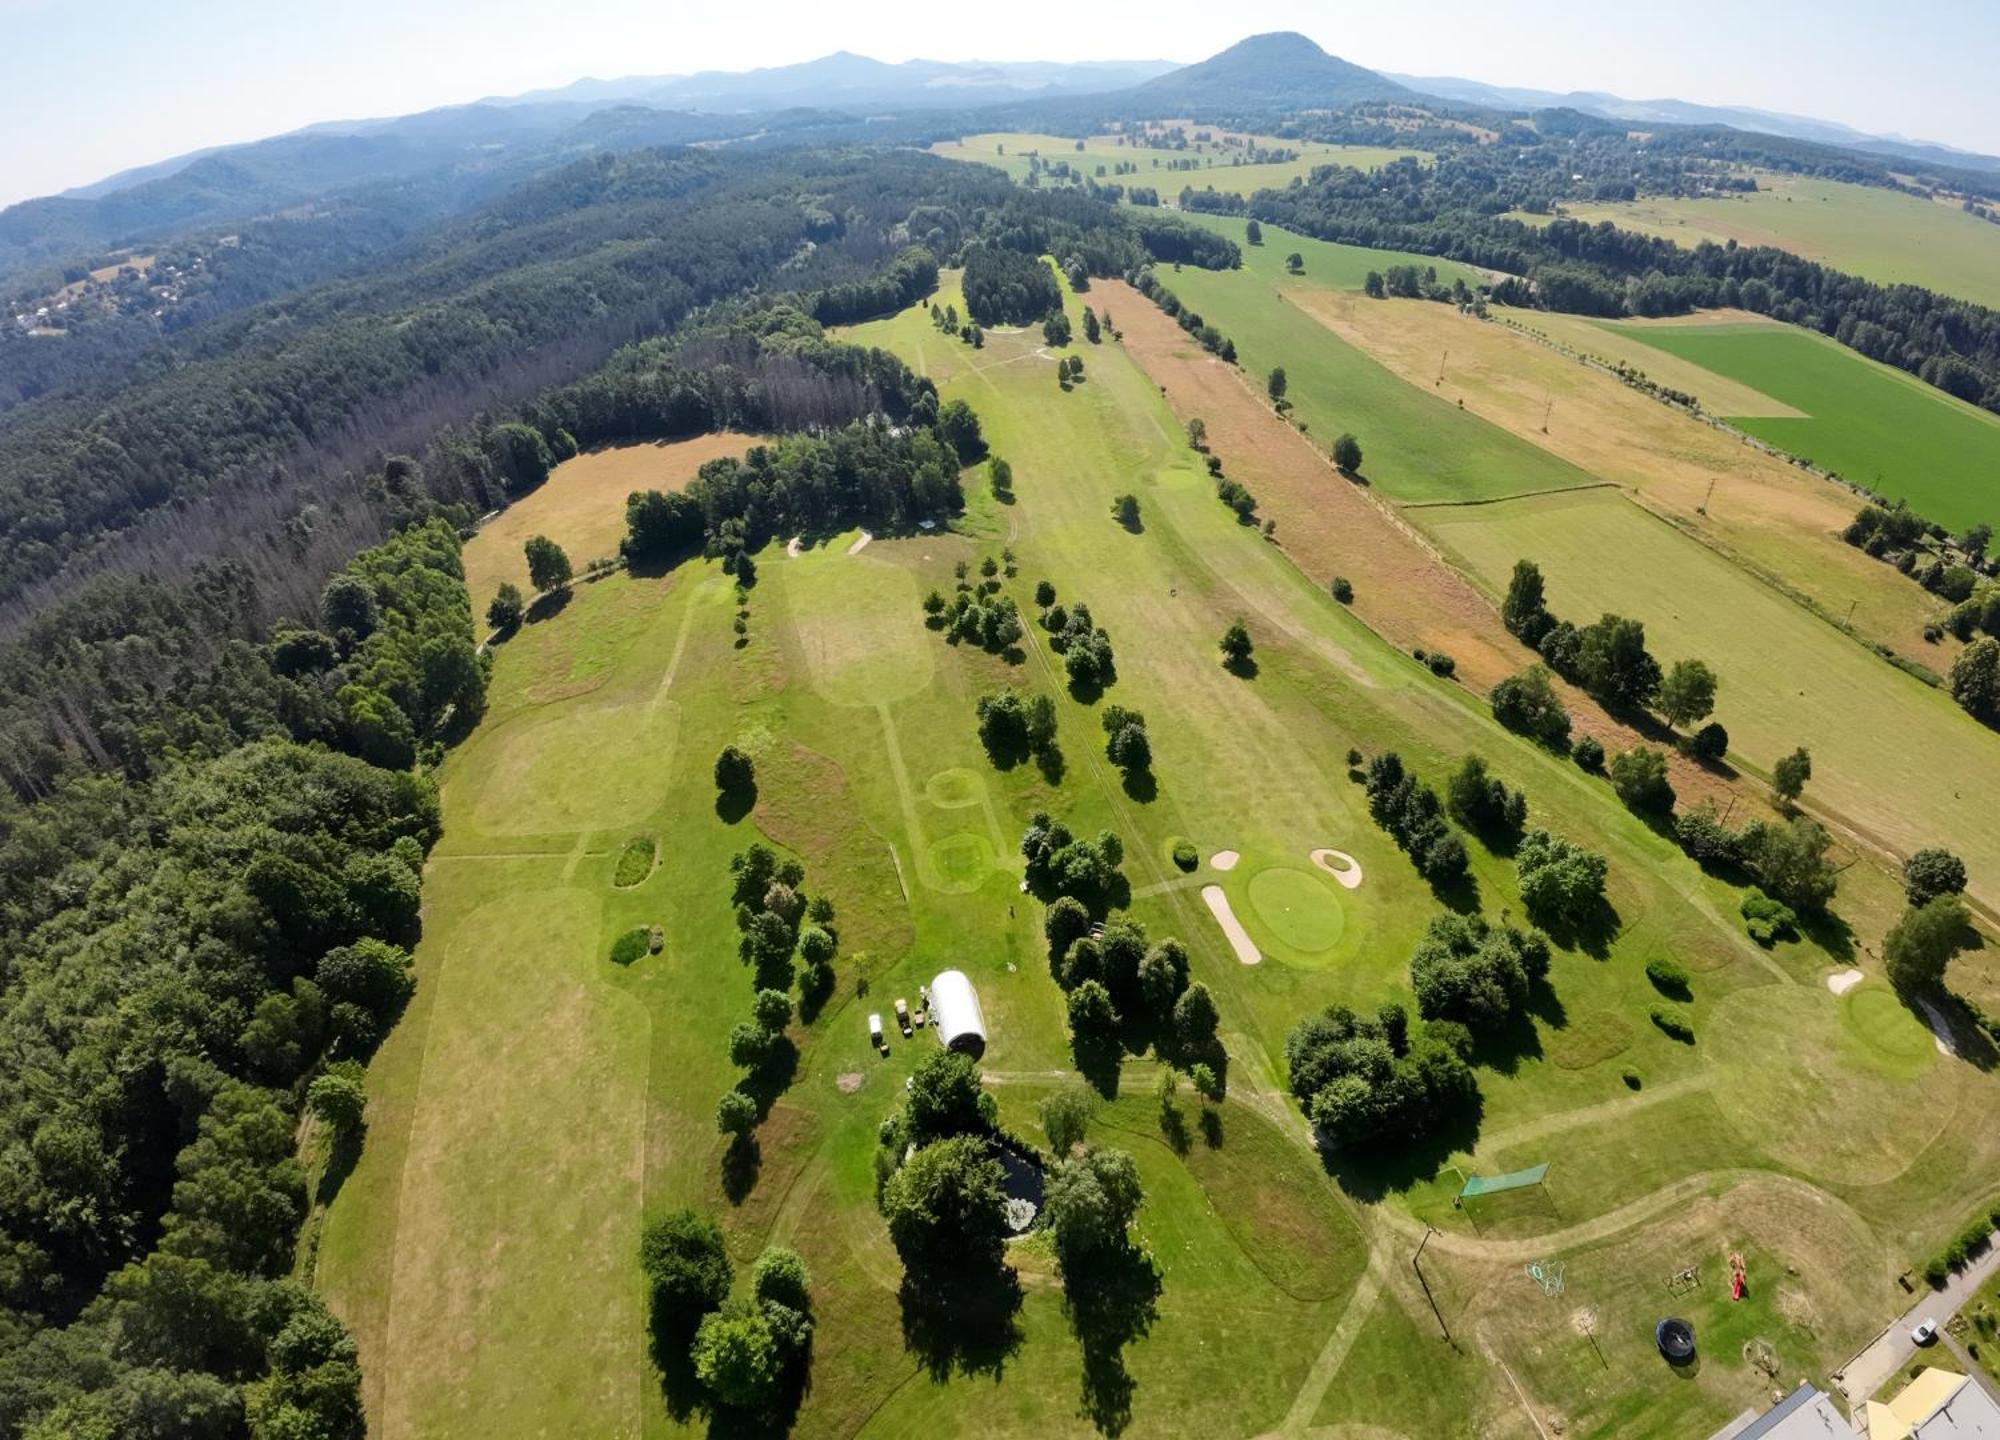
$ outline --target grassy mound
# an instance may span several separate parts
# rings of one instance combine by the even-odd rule
[[[614,885],[619,888],[629,888],[643,882],[651,873],[657,853],[656,841],[650,836],[637,836],[627,841],[620,853],[613,879]]]

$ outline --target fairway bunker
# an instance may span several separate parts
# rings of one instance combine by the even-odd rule
[[[1212,855],[1210,861],[1211,867],[1218,871],[1225,872],[1233,870],[1240,860],[1239,852],[1232,850],[1221,850]]]
[[[1247,965],[1259,964],[1263,957],[1234,913],[1227,896],[1219,885],[1209,885],[1202,888],[1201,895],[1232,947],[1240,962]]]
[[[1328,848],[1321,848],[1311,852],[1309,857],[1316,866],[1331,876],[1344,888],[1352,890],[1358,888],[1362,882],[1363,874],[1360,864],[1354,857],[1344,852]]]
[[[1827,976],[1826,982],[1828,989],[1837,996],[1844,995],[1862,982],[1864,975],[1860,969],[1850,968]]]

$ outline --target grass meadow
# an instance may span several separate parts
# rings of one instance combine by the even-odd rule
[[[1759,172],[1757,193],[1727,198],[1650,196],[1632,203],[1582,203],[1563,206],[1565,214],[1592,223],[1608,220],[1620,228],[1663,237],[1690,249],[1704,241],[1773,246],[1883,284],[1912,283],[1991,307],[2000,305],[2000,228],[1966,213],[1955,202],[1933,201],[1883,188],[1808,177]]]
[[[316,1279],[360,1339],[375,1433],[680,1435],[646,1351],[636,1244],[645,1216],[688,1203],[717,1212],[741,1262],[770,1240],[799,1247],[813,1270],[819,1331],[798,1436],[1087,1436],[1080,1355],[1045,1248],[1015,1247],[1025,1293],[1018,1344],[997,1370],[932,1376],[904,1348],[895,1293],[901,1272],[872,1200],[875,1130],[928,1036],[873,1053],[864,1019],[949,965],[974,979],[992,1036],[984,1065],[1007,1124],[1034,1135],[1034,1105],[1071,1067],[1062,1013],[1014,846],[1032,809],[1123,837],[1135,919],[1183,941],[1220,1007],[1231,1075],[1212,1133],[1177,1144],[1160,1123],[1152,1061],[1132,1059],[1092,1133],[1135,1154],[1147,1193],[1136,1230],[1162,1277],[1157,1316],[1125,1349],[1132,1437],[1279,1434],[1350,1423],[1375,1436],[1531,1436],[1556,1417],[1569,1435],[1678,1435],[1708,1430],[1769,1391],[1740,1346],[1765,1338],[1791,1373],[1824,1374],[1895,1308],[1892,1278],[2000,1177],[2000,1138],[1985,1124],[2000,1082],[1913,1043],[1907,1016],[1833,1003],[1820,978],[1852,957],[1803,940],[1762,952],[1734,919],[1738,896],[1617,805],[1602,782],[1496,728],[1475,696],[1412,663],[1219,502],[1156,383],[1115,343],[1083,347],[1086,380],[1064,394],[1038,335],[996,328],[980,351],[937,333],[921,307],[851,333],[895,350],[977,411],[1017,491],[1004,505],[970,471],[967,515],[951,532],[766,550],[739,648],[729,579],[699,560],[659,577],[609,575],[497,647],[489,715],[443,768],[446,837],[429,863],[418,999],[370,1069],[370,1141],[324,1227]],[[1320,1161],[1281,1086],[1284,1033],[1311,1008],[1407,999],[1406,958],[1438,902],[1368,815],[1345,754],[1396,748],[1430,780],[1473,749],[1528,794],[1533,818],[1608,855],[1615,920],[1601,946],[1558,949],[1532,1028],[1482,1076],[1484,1111],[1456,1154]],[[726,859],[760,836],[796,855],[839,910],[839,989],[811,1024],[795,1024],[799,1070],[762,1125],[755,1172],[726,1186],[714,1102],[735,1080],[724,1038],[750,998],[729,908]],[[1038,631],[1020,664],[947,644],[921,624],[920,596],[1005,545],[1020,563],[1003,587],[1030,613],[1037,579],[1088,605],[1113,638],[1119,678],[1095,705],[1071,697]],[[1362,419],[1388,477],[1449,460],[1462,488],[1502,463],[1527,483],[1563,464],[1472,418],[1437,426],[1430,401],[1355,352],[1323,372],[1333,407]],[[1061,767],[995,769],[975,738],[976,697],[1006,684],[1056,698]],[[1483,1172],[1524,1157],[1556,1158],[1551,1207],[1469,1218],[1449,1207],[1444,1162]],[[1713,1336],[1699,1374],[1676,1377],[1648,1353],[1668,1270],[1699,1261],[1713,1286],[1693,1315]],[[1158,789],[1128,788],[1104,758],[1097,708],[1111,701],[1149,714]],[[1692,1047],[1653,1029],[1645,961],[1665,953],[1694,970]],[[756,756],[759,796],[747,817],[717,813],[709,766],[726,742]],[[1511,861],[1473,843],[1473,891],[1488,914],[1520,910]],[[1272,325],[1235,323],[1238,345],[1277,350],[1317,321],[1271,300]],[[1221,884],[1262,959],[1240,964],[1197,895]],[[1215,641],[1240,616],[1257,641],[1254,677],[1224,671]],[[1751,1255],[1757,1305],[1718,1303],[1723,1254]],[[615,967],[610,941],[641,924],[663,926],[663,952]],[[1364,883],[1345,891],[1306,858],[1323,845],[1354,855]],[[1571,1266],[1564,1298],[1548,1303],[1520,1267],[1540,1257]],[[1242,861],[1185,875],[1169,858],[1179,838]],[[654,838],[659,859],[636,885],[615,883],[634,837]],[[1141,498],[1136,532],[1112,521],[1112,496]],[[1422,1281],[1409,1263],[1431,1222]]]
[[[1802,412],[1803,419],[1755,415],[1729,418],[1742,429],[1892,499],[1904,499],[1921,514],[1958,532],[1976,523],[2000,524],[2000,418],[1960,401],[1900,371],[1869,360],[1825,337],[1767,321],[1715,326],[1692,324],[1620,326],[1649,346],[1744,383]]]
[[[1401,158],[1430,159],[1428,152],[1399,148],[1332,144],[1248,136],[1262,148],[1282,147],[1299,152],[1298,160],[1266,163],[1234,163],[1242,148],[1219,143],[1190,141],[1185,151],[1122,143],[1119,135],[1101,135],[1078,139],[1024,132],[995,132],[965,136],[961,141],[934,143],[931,151],[944,157],[994,165],[1019,182],[1030,174],[1030,156],[1038,156],[1046,163],[1065,161],[1102,183],[1156,187],[1164,204],[1173,205],[1185,185],[1247,196],[1262,188],[1281,188],[1325,165],[1341,165],[1369,172]],[[1200,161],[1196,170],[1169,169],[1171,161]],[[1119,176],[1115,166],[1122,162],[1139,164],[1138,172]]]

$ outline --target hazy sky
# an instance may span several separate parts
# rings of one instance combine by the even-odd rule
[[[1583,89],[1780,109],[2000,154],[2000,106],[1993,99],[2000,40],[2000,0],[1687,0],[1641,6],[1600,0],[1427,0],[1423,6],[1150,0],[1140,5],[1014,0],[1003,6],[898,0],[657,3],[633,0],[0,0],[0,205],[203,146],[258,138],[320,120],[394,114],[574,80],[790,63],[845,48],[886,60],[1152,58],[1191,62],[1258,30],[1300,29],[1333,53],[1369,67],[1556,90]]]

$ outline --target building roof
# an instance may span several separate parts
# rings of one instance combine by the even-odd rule
[[[1956,1373],[1928,1367],[1889,1403],[1870,1402],[1867,1408],[1869,1440],[2000,1440],[2000,1405],[1983,1387]]]
[[[1840,1414],[1829,1397],[1809,1384],[1802,1384],[1761,1417],[1748,1412],[1710,1440],[1854,1440],[1855,1432]]]
[[[972,1048],[982,1051],[986,1038],[986,1028],[977,996],[968,978],[959,970],[946,970],[937,976],[930,986],[930,1011],[942,1042],[949,1048]]]

